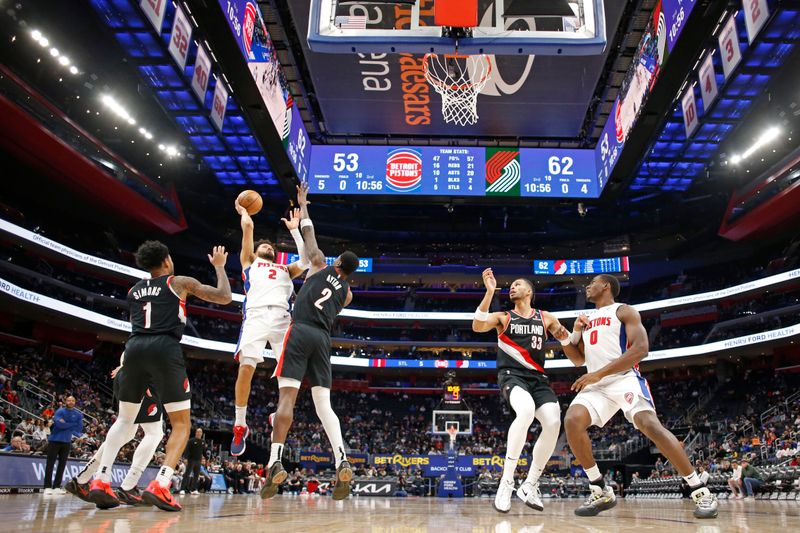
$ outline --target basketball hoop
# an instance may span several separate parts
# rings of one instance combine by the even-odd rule
[[[478,120],[477,105],[477,97],[491,76],[492,66],[489,56],[484,54],[475,55],[443,54],[429,53],[424,56],[423,65],[426,79],[440,95],[442,100],[442,112],[444,121],[462,126],[475,124]]]
[[[450,426],[446,430],[450,438],[450,443],[452,444],[455,442],[458,431],[458,429],[454,426]]]

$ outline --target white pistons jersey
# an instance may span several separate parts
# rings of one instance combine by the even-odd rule
[[[616,303],[598,309],[588,317],[590,325],[584,329],[582,336],[584,347],[585,361],[588,372],[595,372],[620,357],[628,348],[627,338],[624,324],[617,318],[617,309],[624,304]],[[617,375],[621,376],[628,374],[631,371],[625,371]]]
[[[244,281],[245,297],[243,308],[245,316],[260,310],[266,310],[271,307],[277,307],[287,310],[289,309],[289,300],[294,290],[293,284],[287,266],[270,262],[257,257],[250,267],[244,269],[242,276]]]

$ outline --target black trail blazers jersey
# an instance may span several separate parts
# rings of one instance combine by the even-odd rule
[[[333,266],[329,266],[306,279],[297,296],[293,311],[293,321],[296,322],[314,325],[330,333],[334,321],[343,308],[349,289],[349,283],[339,278]]]
[[[526,317],[521,316],[513,311],[507,312],[509,318],[508,323],[504,331],[498,333],[498,346],[497,365],[498,369],[519,369],[528,370],[544,374],[544,364],[545,360],[544,349],[547,334],[544,321],[540,310],[533,309],[530,316]]]
[[[130,290],[127,297],[130,308],[130,320],[132,327],[132,335],[171,335],[180,341],[186,324],[186,305],[172,289],[171,283],[174,276],[169,275],[151,279],[142,280],[135,284]]]

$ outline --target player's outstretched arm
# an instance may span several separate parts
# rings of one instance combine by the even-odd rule
[[[353,299],[353,295],[352,291],[348,288],[348,292],[344,303],[344,307],[347,307],[351,303]]]
[[[304,241],[299,229],[298,230],[301,219],[301,215],[299,207],[289,210],[289,219],[282,218],[281,220],[286,226],[293,238],[297,248],[299,257],[298,261],[291,263],[288,267],[290,277],[293,279],[300,276],[303,272],[309,268],[310,264],[308,259]]]
[[[240,260],[243,270],[249,267],[255,261],[254,244],[254,223],[251,217],[245,208],[240,205],[237,198],[235,202],[235,209],[241,218],[242,240],[242,245],[240,253]]]
[[[209,261],[215,268],[217,279],[217,287],[203,284],[194,278],[185,276],[175,276],[172,280],[171,285],[173,290],[178,294],[181,299],[185,299],[190,294],[206,301],[219,304],[229,304],[232,300],[232,294],[230,284],[224,268],[227,258],[227,254],[224,247],[220,246],[216,246],[208,257]]]
[[[569,338],[569,343],[560,338],[562,345],[562,350],[569,360],[576,366],[581,366],[585,364],[585,355],[582,337],[582,332],[588,324],[588,317],[582,313],[576,319],[573,327],[573,331]]]
[[[324,254],[320,250],[317,243],[313,226],[308,211],[308,206],[310,203],[307,198],[308,192],[308,184],[304,182],[297,189],[298,204],[300,207],[301,218],[300,227],[305,244],[309,262],[311,263],[308,274],[310,276],[323,269],[327,266]]]
[[[472,324],[472,328],[474,332],[487,332],[504,326],[505,313],[489,313],[488,311],[497,286],[497,282],[490,267],[483,271],[482,276],[486,291],[484,297],[475,312]]]

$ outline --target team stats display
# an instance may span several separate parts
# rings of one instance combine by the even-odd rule
[[[534,274],[539,275],[585,275],[627,272],[629,271],[629,261],[628,256],[623,256],[619,257],[598,258],[590,259],[538,259],[534,260]]]
[[[412,147],[315,145],[312,150],[309,177],[310,190],[316,194],[351,195],[492,196],[597,198],[601,192],[598,183],[593,150],[524,148],[520,149],[472,147]]]

